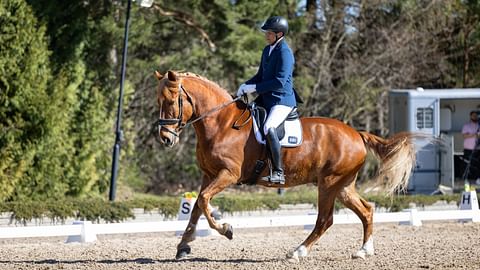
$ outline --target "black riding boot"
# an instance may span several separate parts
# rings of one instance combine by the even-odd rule
[[[269,180],[270,182],[278,184],[284,184],[285,180],[284,173],[282,167],[281,146],[275,128],[270,128],[266,134],[266,138],[267,144],[270,150],[272,165],[273,169],[272,174]]]

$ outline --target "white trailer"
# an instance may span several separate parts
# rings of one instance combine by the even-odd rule
[[[389,91],[389,122],[390,134],[405,131],[426,133],[442,138],[445,143],[438,145],[429,144],[424,141],[416,141],[419,150],[417,154],[417,163],[412,177],[409,182],[408,193],[431,193],[437,190],[440,185],[455,188],[455,180],[461,178],[464,166],[463,155],[463,138],[461,131],[464,124],[469,121],[469,115],[471,111],[480,111],[480,89],[425,89],[419,88],[414,90],[410,89],[396,89]]]

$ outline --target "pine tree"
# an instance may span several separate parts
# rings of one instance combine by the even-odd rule
[[[24,179],[35,176],[27,174],[31,167],[42,158],[42,141],[48,132],[48,112],[46,106],[50,100],[47,91],[47,84],[50,77],[49,56],[45,34],[45,27],[38,23],[30,7],[22,0],[6,0],[1,2],[0,9],[0,66],[0,192],[0,200],[9,199],[17,193],[21,194],[24,189],[19,185]]]
[[[114,86],[117,82],[113,74],[113,65],[110,55],[114,42],[113,36],[116,30],[110,8],[114,3],[99,1],[87,2],[77,1],[64,1],[36,0],[30,1],[37,14],[48,27],[47,32],[50,37],[49,47],[52,51],[51,64],[55,79],[52,83],[52,89],[62,101],[58,105],[62,112],[62,119],[55,119],[55,130],[63,132],[55,135],[59,138],[63,136],[67,137],[62,147],[56,150],[56,157],[63,161],[59,170],[63,173],[57,177],[57,181],[62,183],[66,188],[58,194],[73,196],[95,195],[105,191],[107,186],[110,172],[111,148],[113,144],[114,106],[116,98]]]

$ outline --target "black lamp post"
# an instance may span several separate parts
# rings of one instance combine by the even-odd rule
[[[117,111],[116,122],[115,143],[113,149],[112,165],[110,185],[109,200],[114,201],[115,200],[116,186],[116,182],[118,174],[118,167],[120,150],[121,142],[123,138],[123,132],[121,129],[121,122],[123,102],[124,86],[126,66],[127,55],[128,41],[129,27],[131,4],[132,0],[128,0],[127,6],[124,36],[123,53],[122,60],[121,73],[120,92],[118,100],[118,106]],[[140,0],[140,5],[144,7],[150,7],[154,0]]]

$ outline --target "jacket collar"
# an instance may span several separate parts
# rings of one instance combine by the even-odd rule
[[[282,37],[276,41],[273,45],[268,45],[271,47],[273,46],[275,48],[279,47],[280,43],[282,43],[284,39],[284,37]]]
[[[269,51],[269,56],[268,54],[269,58],[275,50],[279,50],[279,48],[283,45],[284,41],[284,37],[283,37],[277,41],[274,45],[271,45],[267,46],[267,47]]]

